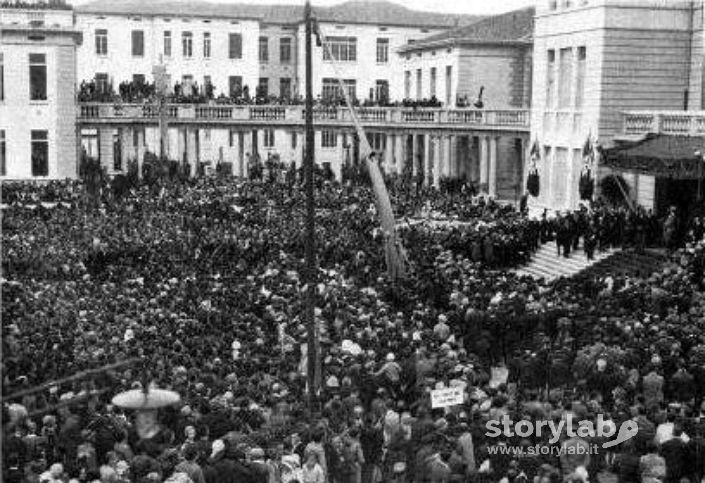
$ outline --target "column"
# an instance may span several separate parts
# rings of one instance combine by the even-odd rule
[[[391,174],[396,167],[394,159],[394,149],[395,145],[394,140],[394,134],[386,133],[385,136],[385,151],[384,155],[385,161],[384,165],[385,169],[385,174]]]
[[[480,136],[479,140],[480,142],[480,184],[483,189],[487,189],[488,184],[489,172],[489,148],[490,150],[489,142],[489,138],[486,136]]]
[[[129,128],[120,128],[120,135],[119,135],[121,150],[121,166],[124,173],[127,173],[129,168],[128,164],[130,160],[134,157],[131,152],[133,148],[133,144],[132,135],[133,131]]]
[[[442,173],[443,177],[450,178],[451,174],[450,170],[451,162],[452,140],[452,136],[445,136],[443,146],[443,160],[444,170]]]
[[[412,175],[415,181],[418,175],[418,142],[417,135],[412,133]]]
[[[430,134],[424,135],[424,164],[423,162],[424,170],[424,186],[431,186],[433,182],[432,166],[435,161],[433,158],[433,154],[432,137]]]
[[[489,138],[489,157],[488,190],[489,194],[492,198],[496,198],[497,194],[497,182],[498,144],[499,138],[494,136]]]
[[[405,163],[404,140],[406,136],[405,134],[399,134],[394,137],[395,147],[394,151],[394,155],[396,160],[396,167],[398,175],[402,175],[404,169]]]
[[[439,136],[435,136],[433,146],[433,165],[432,169],[433,175],[432,177],[433,181],[433,187],[437,189],[441,188],[440,187],[441,166],[441,144],[442,138]]]
[[[336,135],[336,149],[338,153],[336,162],[331,166],[333,171],[335,175],[336,180],[342,181],[342,168],[344,164],[345,160],[345,141],[343,132],[339,131]]]
[[[135,130],[134,134],[136,142],[136,153],[138,164],[138,175],[140,179],[143,177],[143,166],[145,151],[145,132],[144,128],[140,128]]]
[[[451,134],[450,139],[449,155],[448,162],[448,173],[450,178],[456,178],[458,174],[457,169],[457,136]]]
[[[189,166],[189,175],[192,175],[195,166],[198,161],[197,150],[197,143],[196,139],[197,129],[192,129],[186,128],[185,133],[187,137],[186,162]]]
[[[186,128],[180,128],[178,131],[178,150],[177,154],[176,159],[179,163],[183,163],[187,156],[187,147],[188,141],[186,132]]]
[[[100,163],[102,167],[109,171],[113,171],[114,151],[113,138],[114,134],[112,128],[99,128],[98,135]]]
[[[249,171],[248,162],[253,155],[253,147],[252,142],[253,136],[252,131],[244,131],[243,134],[243,149],[245,154],[244,157],[244,163],[243,167],[242,176],[246,178],[249,176]]]

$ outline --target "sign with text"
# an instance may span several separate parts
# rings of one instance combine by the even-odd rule
[[[433,390],[431,392],[431,401],[433,409],[439,408],[443,408],[461,404],[464,402],[464,398],[463,389],[458,387],[454,387],[452,388],[448,388]]]

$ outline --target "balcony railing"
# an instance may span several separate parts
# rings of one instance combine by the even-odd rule
[[[428,125],[454,127],[464,126],[493,129],[505,129],[529,131],[529,111],[521,109],[513,110],[440,109],[434,108],[372,107],[360,107],[355,110],[357,118],[365,124],[381,124],[400,127],[419,127]],[[167,119],[178,121],[192,120],[197,121],[229,122],[229,121],[302,124],[305,119],[305,111],[299,106],[200,105],[180,104],[170,104],[165,107]],[[78,106],[79,120],[83,122],[98,121],[119,121],[137,119],[155,119],[159,117],[158,106],[139,104],[83,103]],[[315,107],[313,113],[315,121],[333,124],[351,124],[352,118],[345,107]]]
[[[705,111],[633,111],[624,113],[624,134],[637,135],[651,133],[658,133],[676,135],[692,135],[705,136]]]

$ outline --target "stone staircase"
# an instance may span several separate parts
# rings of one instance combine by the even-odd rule
[[[577,275],[595,265],[609,259],[617,254],[620,250],[609,250],[602,252],[596,251],[594,260],[588,262],[581,245],[576,251],[572,251],[569,257],[557,256],[556,242],[550,242],[543,245],[533,256],[530,263],[515,270],[516,274],[522,276],[530,276],[536,278],[542,278],[548,281],[563,277],[572,277]]]
[[[596,251],[594,260],[588,261],[581,246],[567,258],[557,255],[555,242],[550,242],[542,246],[534,255],[530,263],[515,270],[518,275],[544,279],[550,281],[562,277],[602,277],[608,275],[648,276],[652,273],[661,269],[668,261],[664,250],[654,249],[647,249],[642,252],[637,252],[632,249],[612,249],[602,252]]]
[[[579,276],[594,277],[600,277],[608,274],[613,275],[623,275],[647,277],[653,273],[662,269],[668,262],[668,258],[665,250],[659,249],[646,249],[640,253],[630,249],[617,252],[612,256],[595,263],[579,274]]]

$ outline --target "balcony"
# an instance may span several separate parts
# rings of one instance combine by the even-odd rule
[[[655,133],[675,135],[705,136],[705,111],[634,111],[623,113],[624,123],[624,134],[631,135],[641,135],[651,133]]]
[[[356,118],[366,126],[415,129],[436,128],[455,130],[469,129],[522,132],[529,132],[529,111],[521,109],[511,110],[490,110],[386,107],[361,107],[355,109]],[[299,105],[216,105],[194,104],[170,104],[165,107],[167,120],[174,124],[193,124],[204,123],[228,126],[240,124],[276,126],[281,125],[301,126],[305,120],[305,110]],[[78,122],[83,125],[142,123],[156,123],[159,116],[159,110],[155,105],[146,104],[80,103],[78,107]],[[334,127],[352,126],[352,117],[346,108],[339,107],[315,106],[313,114],[316,124]]]

